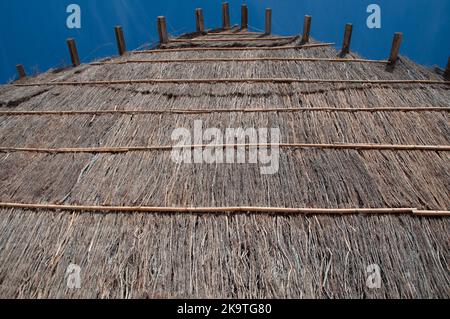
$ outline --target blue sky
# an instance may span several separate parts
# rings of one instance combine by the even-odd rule
[[[87,62],[97,58],[112,55],[117,53],[113,27],[119,24],[123,26],[128,49],[134,49],[157,41],[156,18],[159,14],[166,16],[169,32],[176,34],[195,30],[194,9],[201,6],[204,10],[205,23],[208,28],[221,26],[221,1],[209,0],[169,0],[159,1],[137,0],[29,0],[25,1],[9,0],[0,0],[0,83],[5,83],[16,76],[15,65],[23,63],[28,73],[42,72],[54,67],[68,65],[70,61],[65,41],[69,36],[76,39],[81,60]],[[302,30],[302,21],[305,14],[313,15],[312,36],[321,41],[341,43],[345,23],[353,23],[354,27],[352,50],[357,52],[368,58],[379,59],[387,58],[394,32],[400,31],[405,33],[401,53],[424,65],[438,65],[444,67],[450,54],[450,1],[446,0],[269,0],[255,0],[239,1],[229,0],[232,24],[240,23],[240,5],[245,2],[249,8],[249,26],[260,29],[264,29],[264,9],[269,6],[273,11],[273,32],[282,35],[299,34]],[[382,29],[369,29],[366,24],[367,15],[366,7],[372,3],[381,6]],[[73,3],[81,6],[81,29],[68,29],[66,25],[67,14],[66,7]]]

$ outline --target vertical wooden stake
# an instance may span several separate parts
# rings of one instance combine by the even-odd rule
[[[117,43],[118,51],[121,56],[125,54],[126,52],[126,46],[124,37],[123,30],[121,26],[116,26],[115,29],[115,34]]]
[[[269,8],[267,8],[265,12],[265,34],[270,35],[271,33],[271,28],[272,10]]]
[[[309,42],[311,27],[311,20],[312,20],[311,16],[306,15],[304,19],[304,27],[303,31],[302,42],[307,43],[305,42]]]
[[[350,53],[350,48],[352,33],[352,24],[346,24],[345,29],[343,44],[341,54],[344,55]]]
[[[229,4],[226,2],[222,4],[222,15],[223,25],[223,29],[226,30],[230,29],[230,21],[229,8]]]
[[[159,16],[157,19],[158,32],[160,41],[161,44],[165,44],[169,42],[169,39],[167,31],[166,21],[164,16]]]
[[[241,8],[241,29],[243,30],[247,30],[248,28],[248,9],[247,5],[243,4]]]
[[[450,58],[449,56],[448,61],[444,74],[444,79],[448,81],[450,81]]]
[[[23,65],[22,64],[18,64],[17,66],[16,64],[16,68],[18,73],[19,79],[23,79],[26,78],[26,73]]]
[[[203,33],[205,32],[204,21],[203,11],[201,8],[197,8],[195,12],[196,18],[196,31],[199,33]]]
[[[399,50],[400,52],[400,47],[402,40],[403,34],[401,33],[395,33],[393,40],[392,46],[389,58],[389,64],[393,64],[398,60]]]
[[[80,61],[77,49],[75,40],[71,38],[70,37],[67,41],[67,43],[69,50],[71,58],[72,64],[75,67],[80,65]]]

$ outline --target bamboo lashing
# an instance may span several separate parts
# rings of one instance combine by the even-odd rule
[[[34,116],[59,115],[63,116],[78,115],[99,115],[122,114],[134,115],[143,114],[192,114],[225,113],[262,113],[277,112],[281,113],[296,112],[345,112],[349,113],[360,112],[367,112],[371,113],[380,112],[450,112],[450,106],[448,107],[381,107],[359,108],[345,108],[321,107],[285,108],[240,108],[234,109],[230,108],[224,109],[150,109],[141,110],[133,109],[125,110],[127,109],[88,110],[77,110],[61,111],[53,110],[31,111],[0,111],[0,116]]]
[[[145,206],[103,206],[81,205],[36,204],[4,202],[0,202],[0,208],[9,209],[42,210],[94,213],[181,213],[204,214],[217,213],[215,214],[236,213],[282,214],[343,215],[353,215],[357,214],[366,215],[408,215],[430,217],[450,217],[450,211],[423,210],[419,210],[415,208],[298,208],[276,207],[239,206],[221,207],[177,207]]]
[[[133,63],[203,63],[214,62],[212,63],[221,62],[266,62],[270,61],[279,62],[287,62],[291,61],[306,62],[322,62],[339,63],[365,63],[382,64],[386,64],[389,62],[386,60],[354,59],[344,58],[324,58],[302,57],[256,57],[254,58],[197,58],[175,59],[144,59],[138,60],[134,59],[130,59],[122,61],[104,62],[94,62],[89,65],[117,65]]]
[[[142,146],[106,147],[92,147],[70,148],[42,148],[30,147],[0,147],[0,152],[20,152],[43,153],[50,153],[54,154],[61,153],[118,153],[141,152],[164,151],[168,151],[184,149],[223,148],[272,148],[276,147],[281,148],[306,149],[323,149],[346,150],[384,150],[407,151],[434,151],[445,152],[450,151],[450,145],[411,145],[389,144],[375,144],[353,143],[327,144],[299,143],[257,143],[255,144],[204,144],[182,145],[164,145]]]
[[[267,51],[276,50],[286,50],[293,49],[297,50],[314,48],[327,47],[333,46],[336,43],[318,43],[316,44],[307,44],[296,46],[258,46],[250,47],[252,46],[240,47],[198,47],[176,48],[159,49],[149,50],[141,50],[131,52],[134,54],[150,54],[172,52],[192,52],[201,51],[199,52],[208,51],[246,51],[263,50]]]
[[[82,81],[58,81],[50,82],[28,83],[14,83],[9,85],[20,87],[43,86],[66,86],[89,85],[105,85],[150,84],[198,84],[203,83],[207,84],[226,83],[310,83],[324,83],[361,84],[419,84],[442,85],[450,85],[450,81],[432,80],[370,80],[328,79],[308,79],[286,78],[220,78],[216,79],[141,79],[119,80]]]

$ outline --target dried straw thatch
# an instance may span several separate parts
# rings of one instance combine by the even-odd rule
[[[0,87],[0,203],[104,206],[199,207],[236,207],[235,212],[204,213],[88,212],[39,208],[34,210],[4,204],[0,210],[0,297],[98,297],[103,298],[136,297],[274,297],[279,298],[314,297],[321,298],[450,297],[450,221],[443,216],[450,210],[449,125],[450,87],[441,76],[402,57],[393,68],[382,62],[365,61],[352,53],[345,57],[356,61],[343,61],[333,47],[320,45],[300,48],[300,38],[242,41],[259,35],[228,32],[204,35],[190,34],[155,51],[134,52],[118,58],[42,75]],[[166,151],[114,152],[57,152],[65,148],[122,148],[172,145],[171,134],[176,127],[190,128],[200,118],[206,127],[280,127],[283,144],[333,144],[422,145],[422,149],[299,148],[293,147],[280,148],[280,171],[274,175],[261,175],[256,164],[174,164]],[[376,208],[437,211],[438,218],[417,217],[412,214],[321,215],[245,213],[242,206],[260,207],[349,209]],[[71,262],[82,268],[82,289],[71,290],[66,287],[66,269]],[[366,287],[366,267],[378,263],[382,272],[382,285],[379,290]],[[272,79],[318,79],[322,82],[276,81]],[[193,79],[224,79],[229,81],[188,83]],[[189,40],[194,39],[229,39],[225,42]],[[168,82],[150,82],[159,79],[173,79]],[[258,82],[245,81],[241,79],[265,79]],[[144,80],[139,83],[119,81]],[[38,149],[57,150],[49,153]]]

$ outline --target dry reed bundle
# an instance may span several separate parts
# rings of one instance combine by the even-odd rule
[[[289,297],[348,298],[433,298],[450,296],[449,245],[450,219],[426,217],[450,210],[450,159],[447,151],[422,150],[300,149],[281,148],[278,174],[262,176],[256,164],[201,164],[183,165],[172,163],[169,152],[101,153],[0,153],[0,202],[42,204],[37,212],[13,205],[0,208],[0,297],[65,297],[130,298],[147,297],[284,298]],[[111,64],[89,65],[40,75],[34,79],[21,80],[20,84],[53,83],[47,86],[0,86],[0,147],[35,148],[43,145],[54,150],[69,145],[79,148],[102,147],[109,145],[171,145],[170,134],[177,126],[191,129],[194,120],[202,120],[205,127],[280,127],[283,144],[329,144],[450,145],[449,109],[450,93],[441,76],[402,57],[391,71],[379,63],[331,63],[325,60],[312,63],[306,59],[335,59],[339,53],[327,44],[302,45],[297,41],[277,41],[192,44],[172,43],[165,49],[136,52],[145,60],[249,59],[255,62],[187,63],[125,63],[129,56],[110,59]],[[54,212],[46,203],[72,208],[76,206],[151,207],[156,211],[169,207],[235,207],[236,214],[99,214],[76,211]],[[375,207],[411,211],[415,214],[322,216],[245,214],[243,210],[252,209],[297,207],[366,210]],[[327,79],[341,82],[301,83],[196,83],[163,83],[168,79]],[[83,289],[74,291],[66,288],[64,276],[69,263],[81,265],[83,273]],[[374,263],[381,267],[383,275],[382,289],[370,290],[365,285],[367,266]],[[56,82],[114,82],[120,79],[148,79],[162,81],[100,86],[57,86]],[[378,81],[388,84],[354,83],[355,79]],[[399,79],[417,82],[408,85],[393,83]],[[306,60],[282,61],[292,57]],[[276,57],[279,61],[259,61]],[[360,59],[351,53],[347,58]]]
[[[0,213],[9,223],[0,223],[0,230],[4,237],[4,244],[0,258],[3,281],[0,290],[2,296],[41,298],[203,298],[245,298],[253,296],[260,298],[340,298],[408,298],[445,296],[449,295],[447,263],[444,252],[448,250],[448,223],[441,219],[415,218],[408,216],[321,216],[317,217],[241,215],[226,216],[152,215],[145,214],[121,215],[86,215],[51,212],[25,212],[21,210],[3,209]],[[82,289],[66,289],[64,274],[69,263],[79,264],[82,270]],[[367,265],[378,264],[383,272],[382,288],[370,289],[365,285]]]

